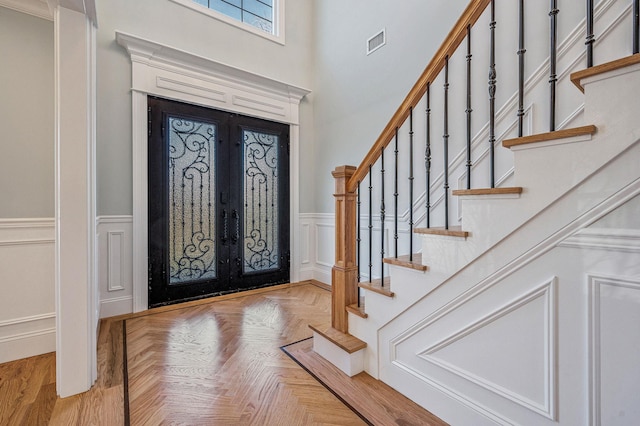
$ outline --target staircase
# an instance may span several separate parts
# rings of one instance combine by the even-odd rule
[[[505,50],[496,40],[509,44],[510,37],[497,35],[495,2],[473,0],[406,99],[358,168],[343,166],[336,169],[336,263],[332,276],[332,328],[325,330],[314,329],[314,349],[351,376],[363,371],[386,383],[447,422],[467,425],[520,424],[530,425],[637,424],[640,420],[640,337],[637,325],[640,318],[640,139],[640,57],[638,48],[638,1],[602,0],[578,20],[562,41],[557,44],[559,17],[555,0],[549,10],[551,51],[540,67],[528,73],[521,62],[515,72],[516,90],[512,96],[496,96],[496,77],[513,69],[494,55]],[[489,55],[488,120],[471,126],[469,87],[477,80],[469,73],[471,56]],[[466,115],[450,117],[450,69],[467,70],[462,97]],[[524,57],[525,7],[512,1],[519,34],[516,63]],[[487,23],[488,52],[471,52],[471,30]],[[433,128],[435,85],[442,84],[442,124]],[[444,162],[434,165],[434,137],[442,131]],[[414,174],[416,140],[423,140],[424,169]],[[398,195],[398,175],[408,181],[408,194]],[[567,1],[563,8],[585,8],[583,2]],[[604,60],[592,67],[593,46]],[[549,117],[549,131],[541,131],[540,117]],[[413,121],[417,110],[426,111],[420,124]],[[416,187],[417,176],[425,176],[422,192]],[[409,146],[408,153],[398,155],[398,146]],[[624,42],[624,35],[633,32],[633,42]],[[545,87],[544,74],[549,73],[550,91]],[[407,214],[400,211],[397,204],[409,205]],[[472,170],[479,186],[470,186]],[[374,221],[372,205],[380,206]]]

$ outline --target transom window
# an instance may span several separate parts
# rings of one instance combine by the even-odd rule
[[[257,28],[270,34],[274,34],[274,17],[273,0],[193,0],[194,2]]]

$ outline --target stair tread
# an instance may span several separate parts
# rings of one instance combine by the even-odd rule
[[[542,133],[518,138],[506,139],[502,143],[505,148],[522,145],[561,139],[579,136],[592,135],[596,133],[597,129],[595,125],[584,126],[575,128],[565,129],[557,131]]]
[[[459,237],[463,237],[465,238],[469,236],[469,232],[462,230],[461,226],[456,226],[454,227],[449,227],[447,230],[443,227],[419,228],[415,228],[414,232],[419,234],[434,235],[439,235]]]
[[[640,54],[636,54],[625,57],[606,63],[598,65],[579,71],[575,72],[570,75],[570,80],[584,93],[584,88],[581,83],[581,80],[590,77],[619,69],[639,63],[640,63]]]
[[[344,333],[332,327],[324,328],[320,328],[309,324],[310,329],[324,337],[345,351],[351,354],[363,349],[368,345],[363,341],[354,336],[347,333]]]
[[[454,190],[452,191],[452,195],[456,196],[475,195],[488,195],[511,194],[521,194],[524,188],[520,187],[501,187],[499,188],[478,188],[474,189]]]
[[[363,303],[361,302],[360,306],[357,304],[358,303],[346,306],[346,310],[349,312],[354,314],[362,318],[368,318],[368,314],[365,312],[365,308]]]
[[[363,289],[372,291],[383,295],[389,297],[393,297],[396,295],[390,289],[390,277],[384,277],[384,287],[382,284],[381,280],[379,279],[372,280],[371,282],[362,282],[358,283],[358,286]]]
[[[428,267],[422,264],[422,253],[414,253],[412,262],[409,259],[409,255],[400,256],[397,258],[392,257],[390,258],[384,258],[383,261],[385,263],[408,268],[420,271],[427,271]]]

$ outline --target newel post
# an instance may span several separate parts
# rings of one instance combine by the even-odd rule
[[[334,196],[336,201],[335,228],[335,264],[332,270],[332,327],[344,333],[348,333],[348,320],[346,306],[357,303],[357,270],[356,247],[356,216],[357,212],[356,199],[357,193],[347,191],[347,183],[356,170],[354,166],[339,166],[331,173],[335,179],[335,192]]]

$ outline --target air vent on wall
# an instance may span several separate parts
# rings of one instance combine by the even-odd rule
[[[380,48],[385,45],[386,41],[386,33],[385,29],[383,29],[367,40],[367,56]]]

